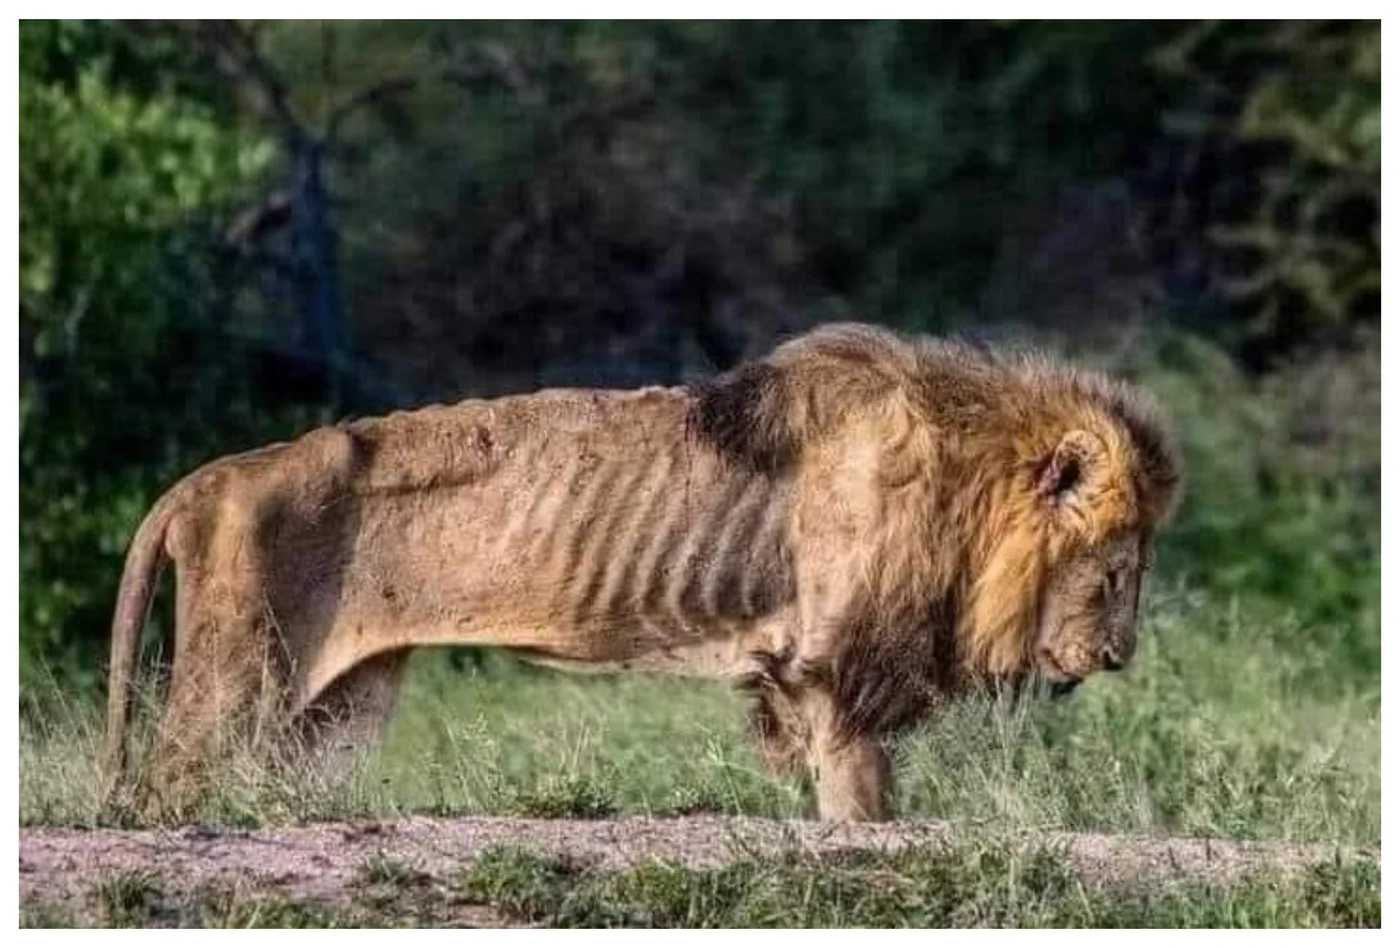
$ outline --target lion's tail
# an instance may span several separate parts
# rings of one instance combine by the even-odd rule
[[[109,677],[107,726],[104,751],[101,764],[108,795],[117,789],[126,768],[127,731],[134,704],[134,681],[141,637],[165,555],[165,538],[175,506],[166,495],[148,514],[140,526],[128,550],[113,617]]]

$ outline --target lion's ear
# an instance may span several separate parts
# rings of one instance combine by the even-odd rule
[[[1073,506],[1080,495],[1086,482],[1095,479],[1096,469],[1103,461],[1105,449],[1099,438],[1084,430],[1074,430],[1065,435],[1042,463],[1037,482],[1037,493],[1048,503],[1056,507]]]

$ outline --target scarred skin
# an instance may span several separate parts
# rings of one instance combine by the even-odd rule
[[[500,646],[534,661],[574,668],[635,668],[733,679],[754,695],[753,732],[774,766],[805,763],[814,770],[822,819],[882,819],[889,815],[889,768],[883,741],[967,683],[1039,675],[1064,684],[1127,662],[1133,651],[1139,582],[1154,532],[1174,506],[1181,470],[1164,424],[1144,396],[1120,384],[1031,357],[1002,358],[951,343],[905,339],[869,326],[835,325],[796,338],[765,358],[694,387],[629,391],[558,390],[428,408],[316,430],[293,442],[215,461],[186,477],[154,505],[130,547],[114,617],[105,768],[115,789],[123,772],[136,648],[160,565],[175,565],[176,621],[170,691],[141,793],[149,809],[170,818],[190,811],[229,732],[287,726],[323,747],[370,741],[391,709],[408,651],[426,645]]]

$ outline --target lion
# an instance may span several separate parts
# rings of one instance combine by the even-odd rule
[[[429,645],[497,646],[533,662],[578,669],[670,672],[731,679],[752,696],[751,730],[771,765],[810,767],[820,820],[882,820],[891,814],[887,742],[943,699],[977,683],[1044,681],[1065,690],[1097,671],[1123,669],[1135,651],[1138,599],[1154,536],[1177,503],[1182,465],[1164,416],[1145,393],[1098,373],[1075,369],[1034,353],[1006,353],[858,324],[830,324],[788,340],[764,358],[690,386],[619,391],[558,389],[391,414],[317,429],[293,441],[214,461],[185,477],[153,505],[129,548],[113,622],[104,772],[123,774],[139,638],[162,562],[175,564],[174,661],[143,794],[161,814],[186,812],[227,729],[240,722],[285,725],[320,747],[371,742],[392,708],[408,652]]]

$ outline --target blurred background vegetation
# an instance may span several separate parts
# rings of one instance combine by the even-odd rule
[[[678,383],[762,351],[783,335],[828,318],[860,318],[923,331],[1031,335],[1143,380],[1166,400],[1184,433],[1190,476],[1185,509],[1163,541],[1163,581],[1203,598],[1192,615],[1251,614],[1258,648],[1307,652],[1310,685],[1380,692],[1380,29],[1378,23],[246,23],[24,22],[20,23],[20,633],[22,694],[42,677],[82,691],[102,681],[109,618],[126,544],[150,501],[194,465],[354,413],[562,384]]]

